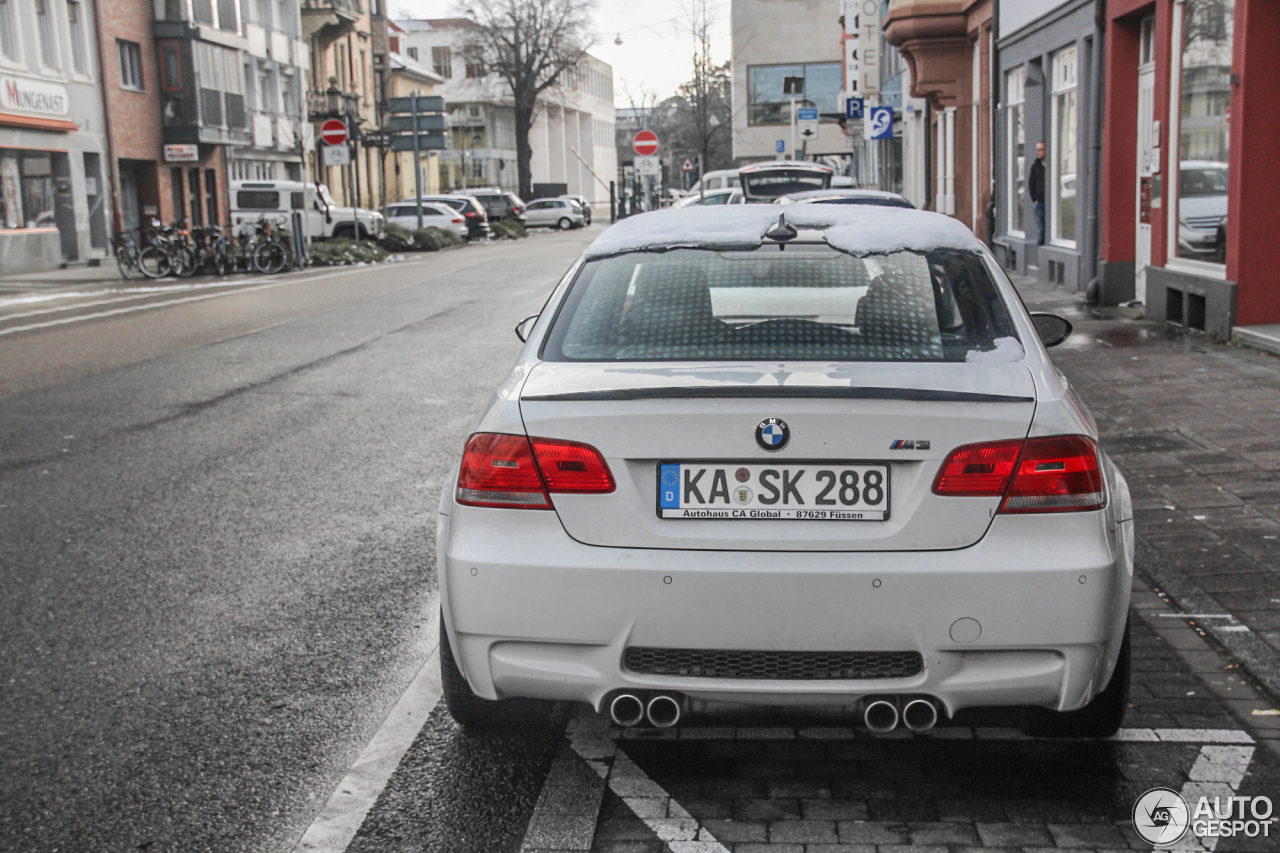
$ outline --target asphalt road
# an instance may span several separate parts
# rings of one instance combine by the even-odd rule
[[[472,421],[520,348],[510,328],[540,304],[595,231],[547,234],[374,267],[296,273],[271,279],[55,290],[0,301],[0,851],[347,851],[365,853],[539,853],[546,851],[729,853],[958,853],[963,849],[1143,849],[1128,822],[1136,796],[1158,784],[1186,794],[1280,795],[1278,717],[1249,715],[1269,702],[1179,606],[1141,581],[1134,586],[1134,687],[1123,737],[1107,743],[1033,741],[1016,732],[1017,715],[967,715],[927,735],[875,737],[842,721],[787,718],[698,719],[676,732],[612,731],[578,709],[563,709],[544,725],[483,738],[461,732],[436,702],[434,507]],[[1222,839],[1216,850],[1278,850],[1277,831],[1268,839]]]
[[[435,605],[433,517],[442,482],[474,417],[519,351],[512,325],[536,310],[594,232],[572,232],[435,254],[416,262],[310,273],[210,290],[85,294],[0,307],[0,742],[0,850],[288,850],[378,726],[435,641],[426,624]]]

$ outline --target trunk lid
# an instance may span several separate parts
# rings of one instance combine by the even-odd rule
[[[605,364],[542,362],[534,367],[521,392],[521,412],[528,435],[584,442],[602,451],[618,486],[608,495],[555,494],[552,502],[566,530],[577,541],[596,546],[675,549],[861,551],[949,549],[969,546],[983,537],[999,504],[999,498],[938,497],[930,490],[938,468],[951,449],[964,444],[1025,437],[1034,414],[1035,380],[1021,363],[789,363]],[[801,463],[816,474],[814,462],[846,461],[887,463],[890,472],[889,515],[885,521],[715,520],[660,518],[658,512],[659,463],[694,463],[791,465]],[[767,452],[756,441],[756,426],[767,418],[779,418],[789,426],[790,440],[781,451]]]

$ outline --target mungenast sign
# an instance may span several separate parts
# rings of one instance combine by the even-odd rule
[[[64,117],[70,115],[70,108],[68,92],[65,86],[56,84],[8,76],[0,76],[0,108],[38,115]]]

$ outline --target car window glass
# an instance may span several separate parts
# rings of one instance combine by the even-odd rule
[[[710,178],[707,180],[706,187],[708,189],[717,189],[722,186],[722,182],[720,178]]]
[[[725,204],[729,198],[729,193],[723,193],[710,194],[706,195],[703,202],[704,205],[716,205]]]
[[[794,245],[784,252],[770,245],[747,253],[684,249],[655,253],[632,253],[586,263],[572,286],[548,336],[542,357],[550,361],[733,360],[965,361],[972,351],[993,351],[999,338],[1016,338],[1008,313],[980,258],[971,252],[942,250],[926,253],[903,252],[859,258],[826,248]]]
[[[280,196],[279,191],[263,190],[242,190],[237,193],[237,209],[244,210],[275,210],[279,208]]]

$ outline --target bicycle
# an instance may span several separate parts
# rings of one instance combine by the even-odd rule
[[[255,223],[242,223],[241,251],[238,257],[238,262],[243,262],[246,269],[252,269],[264,274],[273,274],[282,271],[289,262],[289,253],[284,243],[275,237],[275,227],[282,224],[279,219],[268,219],[264,213]],[[247,235],[242,232],[251,227],[253,232]]]
[[[137,244],[132,236],[132,232],[117,232],[112,238],[113,249],[122,278],[128,281],[134,272],[140,272],[138,265],[139,259],[139,250]]]
[[[174,263],[164,233],[167,229],[163,228],[158,220],[152,219],[149,224],[151,233],[144,241],[148,244],[138,253],[137,266],[142,274],[151,279],[158,279],[167,276],[173,271]]]

